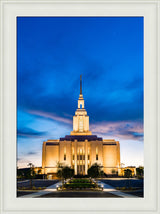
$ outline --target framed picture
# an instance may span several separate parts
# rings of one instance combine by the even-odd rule
[[[80,1],[32,1],[28,2],[24,0],[10,1],[1,0],[1,46],[1,75],[2,96],[1,109],[1,181],[1,213],[31,213],[46,212],[65,213],[69,212],[82,213],[159,213],[159,157],[158,134],[159,116],[158,112],[159,74],[159,54],[158,50],[159,22],[159,1]],[[97,175],[94,169],[99,170]]]

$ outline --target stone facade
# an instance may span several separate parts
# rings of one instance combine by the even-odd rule
[[[82,83],[80,80],[80,93],[78,101],[78,107],[73,118],[73,131],[68,135],[58,140],[48,140],[43,142],[42,157],[42,173],[46,174],[57,173],[57,164],[61,163],[74,169],[75,174],[81,174],[86,175],[88,169],[91,165],[95,163],[100,164],[103,168],[104,173],[108,174],[112,174],[113,170],[118,172],[120,167],[120,146],[119,142],[112,139],[103,139],[92,134],[92,133],[89,129],[89,117],[84,107],[84,101],[82,93]]]

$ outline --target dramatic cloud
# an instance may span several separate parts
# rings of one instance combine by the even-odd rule
[[[21,137],[24,138],[22,137],[27,138],[40,138],[48,133],[44,132],[40,132],[29,128],[24,128],[22,129],[17,130],[17,133],[18,137]]]
[[[77,101],[79,94],[79,77],[81,73],[83,77],[83,93],[85,101],[85,105],[90,117],[90,122],[113,121],[122,120],[143,119],[143,18],[129,18],[124,18],[18,18],[18,84],[17,88],[18,96],[18,106],[22,108],[26,111],[39,111],[50,115],[56,119],[55,117],[69,119],[65,114],[73,115],[77,107]]]
[[[125,121],[121,121],[123,122],[112,122],[98,123],[94,125],[91,125],[90,127],[92,131],[92,132],[96,133],[100,135],[105,135],[103,136],[109,137],[111,136],[116,138],[117,137],[124,140],[126,139],[133,140],[143,141],[143,123],[141,122]]]
[[[57,116],[53,114],[40,111],[29,111],[30,114],[35,115],[41,117],[42,117],[53,120],[64,123],[68,124],[72,124],[72,120],[70,119],[65,118]]]

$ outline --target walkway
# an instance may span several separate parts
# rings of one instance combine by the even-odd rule
[[[25,195],[20,197],[21,198],[32,198],[41,197],[41,196],[45,197],[46,194],[49,194],[57,191],[57,185],[61,185],[61,182],[57,182],[57,183],[52,185],[41,191],[34,193]],[[126,198],[138,198],[138,196],[127,194],[117,190],[113,187],[109,185],[104,183],[105,182],[99,181],[98,182],[99,185],[103,185],[104,188],[103,191],[104,192],[110,193],[116,196]]]
[[[57,185],[61,185],[61,182],[58,182],[54,184],[41,191],[30,194],[25,195],[20,197],[21,198],[35,198],[49,193],[57,191]]]
[[[98,185],[99,184],[103,185],[104,189],[103,190],[104,192],[108,192],[117,196],[119,196],[125,198],[138,198],[138,196],[133,195],[125,193],[122,192],[117,190],[113,187],[101,181],[98,181]]]

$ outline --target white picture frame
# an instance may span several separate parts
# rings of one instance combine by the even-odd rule
[[[29,1],[25,0],[1,0],[1,90],[1,166],[1,213],[5,214],[10,213],[24,213],[28,214],[37,213],[91,213],[125,213],[140,214],[145,213],[152,214],[156,214],[160,213],[160,164],[160,147],[158,144],[160,140],[158,130],[160,122],[160,115],[158,112],[160,107],[159,94],[160,89],[159,56],[159,44],[158,40],[160,35],[159,27],[160,23],[160,2],[157,0],[151,0],[147,1],[141,0],[115,0],[111,1],[107,0],[90,0],[86,1],[80,0],[33,0]],[[145,169],[144,184],[144,198],[111,198],[59,198],[50,198],[46,199],[38,198],[17,198],[16,195],[16,17],[19,16],[144,16],[144,165]]]

